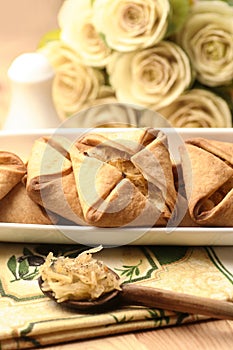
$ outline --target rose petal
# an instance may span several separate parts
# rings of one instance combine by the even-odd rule
[[[132,103],[143,106],[152,107],[153,109],[160,108],[169,104],[177,98],[190,85],[192,78],[192,73],[188,57],[182,49],[172,42],[163,41],[152,48],[146,49],[139,51],[128,53],[115,53],[113,58],[107,68],[109,75],[110,82],[115,90],[119,102]]]
[[[118,0],[114,1],[110,0],[95,0],[93,4],[94,13],[93,16],[93,22],[98,32],[103,33],[108,44],[108,46],[117,51],[127,52],[143,48],[149,47],[157,43],[165,37],[168,25],[168,20],[170,8],[170,4],[168,0],[159,0],[155,1],[149,0]]]
[[[168,106],[157,110],[158,112],[166,118],[170,122],[172,126],[177,127],[232,127],[231,114],[230,110],[226,102],[220,97],[210,91],[202,89],[192,89],[181,95],[172,103]],[[147,120],[147,124],[151,122]],[[154,126],[149,124],[147,125]]]
[[[233,77],[233,7],[221,1],[213,1],[210,6],[209,1],[202,1],[194,4],[187,20],[184,26],[180,32],[177,39],[179,44],[182,46],[189,56],[193,66],[197,73],[197,79],[202,83],[209,86],[219,86],[232,83]]]

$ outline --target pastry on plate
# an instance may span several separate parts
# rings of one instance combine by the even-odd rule
[[[145,129],[130,129],[125,132],[120,131],[110,132],[100,132],[95,130],[80,137],[70,150],[70,155],[74,173],[77,191],[83,213],[84,219],[88,225],[104,227],[135,226],[166,226],[173,214],[177,196],[175,188],[171,161],[165,134],[157,130],[149,128]]]
[[[32,200],[30,198],[27,193],[25,186],[23,182],[19,182],[0,202],[0,222],[10,223],[33,224],[38,224],[42,225],[42,224],[46,225],[54,223],[55,218],[51,219],[53,214],[48,215],[44,208],[39,205]]]
[[[0,151],[0,200],[9,192],[11,191],[14,186],[20,182],[26,173],[26,167],[22,160],[15,154],[10,152],[2,151]]]
[[[83,224],[83,218],[82,211],[76,189],[71,161],[70,160],[65,138],[51,137],[41,137],[34,142],[27,165],[27,177],[26,186],[28,194],[31,199],[48,210],[66,219],[78,224]]]
[[[182,167],[186,193],[187,194],[190,216],[195,223],[202,226],[233,226],[233,143],[224,142],[201,138],[195,138],[186,141],[186,148],[188,155],[181,151]]]

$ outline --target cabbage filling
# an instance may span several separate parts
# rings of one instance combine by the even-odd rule
[[[119,277],[115,274],[101,261],[92,258],[92,253],[98,252],[99,248],[94,248],[83,252],[75,258],[71,258],[62,256],[55,258],[52,252],[49,253],[44,263],[40,268],[41,277],[43,281],[42,288],[43,291],[48,291],[52,292],[58,303],[68,300],[93,300],[98,298],[104,294],[116,290],[121,290]]]

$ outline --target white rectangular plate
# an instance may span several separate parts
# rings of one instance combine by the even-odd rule
[[[23,224],[6,224],[2,223],[0,226],[0,241],[5,242],[49,243],[64,244],[81,244],[94,246],[101,244],[105,246],[136,245],[165,245],[210,246],[233,246],[233,229],[229,228],[177,228],[170,232],[163,228],[152,228],[148,229],[144,228],[103,228],[71,226],[62,226]]]
[[[78,243],[88,245],[92,245],[101,244],[111,246],[126,245],[192,245],[203,246],[209,245],[216,246],[225,245],[233,246],[233,228],[201,228],[197,227],[177,228],[169,230],[165,228],[98,228],[86,226],[61,226],[51,225],[13,224],[0,223],[0,241],[5,242],[55,243],[70,244]],[[41,130],[19,131],[12,132],[6,131],[1,131],[0,136],[0,150],[10,151],[15,153],[21,157],[25,162],[28,158],[31,147],[35,139],[41,136],[55,135],[54,133],[65,136],[73,140],[86,130],[80,129],[62,129],[58,130],[46,129]],[[229,142],[233,142],[233,129],[176,129],[174,134],[174,129],[161,129],[167,134],[169,145],[172,149],[172,157],[179,161],[176,149],[185,139],[196,137],[201,137]],[[111,129],[104,129],[105,133],[107,131],[111,132]],[[127,132],[127,128],[122,131]]]

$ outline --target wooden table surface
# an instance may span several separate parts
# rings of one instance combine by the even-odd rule
[[[184,350],[229,350],[233,348],[233,321],[222,321],[211,321],[192,324],[175,327],[164,328],[151,331],[140,332],[114,336],[76,342],[52,346],[43,348],[43,350],[106,350],[152,350],[156,349],[161,350]]]
[[[202,349],[226,350],[233,349],[233,321],[223,320],[211,320],[203,322],[153,330],[113,336],[75,342],[73,343],[59,344],[43,348],[43,350],[71,350],[75,349],[84,350],[102,350],[106,349],[111,350],[127,350],[168,349],[176,350],[185,349],[185,350]],[[13,0],[0,0],[0,128],[6,117],[10,102],[10,87],[7,75],[7,70],[12,60],[20,54],[26,52],[34,51],[41,36],[49,30],[53,29],[56,25],[56,14],[63,0],[42,0],[38,1],[24,0],[17,1]]]

